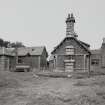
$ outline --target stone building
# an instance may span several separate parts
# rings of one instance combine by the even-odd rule
[[[14,56],[15,56],[13,52],[14,49],[12,48],[8,48],[10,49],[4,47],[0,48],[0,70],[9,70],[10,66],[14,64],[11,64],[12,60],[14,63]]]
[[[90,64],[91,70],[101,70],[105,69],[105,38],[103,38],[103,41],[101,47],[99,49],[91,50],[91,66]]]
[[[66,72],[70,72],[78,70],[88,71],[90,70],[94,70],[98,69],[97,70],[102,68],[105,67],[105,38],[100,49],[94,50],[90,50],[90,45],[84,42],[79,40],[78,37],[79,36],[75,33],[74,28],[75,23],[75,19],[73,15],[74,14],[69,14],[66,20],[66,36],[54,49],[51,53],[51,56],[49,60],[49,66],[51,70],[56,71],[63,72],[61,71]]]
[[[13,71],[18,69],[21,70],[24,68],[26,68],[32,71],[33,70],[39,70],[43,69],[47,67],[47,60],[48,54],[45,47],[43,46],[39,47],[25,47],[17,48],[17,50],[13,48],[0,48],[0,69],[3,70],[9,70]]]

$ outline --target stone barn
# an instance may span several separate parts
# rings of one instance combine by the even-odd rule
[[[78,40],[78,36],[75,32],[74,29],[75,19],[73,15],[74,14],[69,14],[66,21],[66,26],[67,24],[66,31],[66,36],[54,49],[51,53],[51,55],[49,63],[50,68],[51,68],[55,71],[61,71],[59,72],[63,71],[70,72],[77,70],[83,70],[85,71],[90,69],[90,57],[91,53],[89,49],[90,45],[82,41]]]
[[[15,49],[13,48],[0,48],[0,69],[3,70],[9,70],[13,71],[17,69],[29,68],[29,70],[39,70],[46,69],[47,67],[47,60],[48,54],[45,47],[43,46],[39,47],[23,47]]]
[[[90,49],[91,53],[91,70],[95,71],[96,70],[101,70],[105,69],[105,38],[103,38],[103,41],[101,47],[99,49],[91,50]]]
[[[13,50],[15,49],[11,48],[7,48],[3,47],[1,48],[0,49],[0,70],[9,70],[11,66],[11,65],[13,65],[15,53],[14,55]],[[12,64],[10,63],[12,62]]]
[[[90,49],[90,45],[85,42],[81,41],[77,38],[79,36],[75,33],[74,29],[75,19],[73,15],[74,14],[69,14],[66,20],[66,37],[55,47],[54,48],[54,49],[51,53],[50,59],[49,60],[49,64],[50,70],[54,71],[65,72],[70,72],[78,70],[87,71],[91,71],[89,70],[93,71],[100,70],[105,70],[105,38],[103,38],[103,41],[101,47],[98,49]]]

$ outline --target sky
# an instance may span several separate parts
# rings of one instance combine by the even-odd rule
[[[105,0],[0,0],[0,38],[13,42],[19,41],[24,43],[23,44],[30,47],[33,46],[46,46],[48,53],[50,54],[54,47],[58,45],[63,39],[66,35],[66,25],[65,21],[67,17],[68,13],[73,13],[76,21],[75,26],[75,31],[78,35],[78,39],[85,42],[90,44],[92,50],[93,49],[97,49],[101,47],[102,41],[102,40],[105,36]]]

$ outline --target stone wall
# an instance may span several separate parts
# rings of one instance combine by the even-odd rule
[[[75,61],[74,63],[74,67],[77,71],[77,69],[81,70],[79,69],[84,69],[84,55],[89,55],[89,54],[78,42],[73,39],[67,38],[69,39],[67,39],[61,44],[62,45],[58,47],[60,48],[56,49],[56,51],[52,54],[54,54],[56,58],[55,63],[56,61],[55,65],[56,63],[56,69],[64,70],[64,60],[67,59],[71,59],[69,57],[71,56],[67,56],[65,53],[65,47],[68,46],[72,45],[74,48],[75,53],[74,56],[72,56]],[[87,66],[89,66],[88,62],[89,64],[89,59],[90,58],[86,57],[85,62],[85,68],[90,68]]]
[[[55,54],[65,54],[65,48],[66,46],[70,46],[70,45],[74,46],[75,50],[75,54],[88,54],[86,50],[76,41],[72,38],[70,39],[71,38],[66,38],[66,40],[61,44],[62,45],[58,47],[54,53]]]
[[[105,67],[105,43],[102,43],[101,50],[101,59],[102,57],[101,61],[101,65],[104,69]]]
[[[9,57],[5,56],[0,56],[0,70],[9,70]]]
[[[19,64],[25,64],[30,66],[32,70],[33,69],[38,69],[39,67],[39,56],[21,56],[23,57],[19,56],[18,59],[22,59],[22,63]]]
[[[101,56],[101,54],[93,54],[92,53],[90,62],[91,66],[90,67],[91,71],[100,70],[102,66],[101,67],[102,64],[101,59],[102,61]],[[95,60],[98,62],[94,63],[94,61]]]

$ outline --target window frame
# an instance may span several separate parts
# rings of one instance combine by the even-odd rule
[[[96,66],[100,65],[99,64],[99,59],[91,59],[91,65]]]
[[[68,55],[74,55],[75,51],[74,47],[72,45],[70,46],[66,46],[66,47],[65,50],[66,48],[65,53]]]
[[[23,64],[23,59],[22,58],[18,58],[18,64]]]

